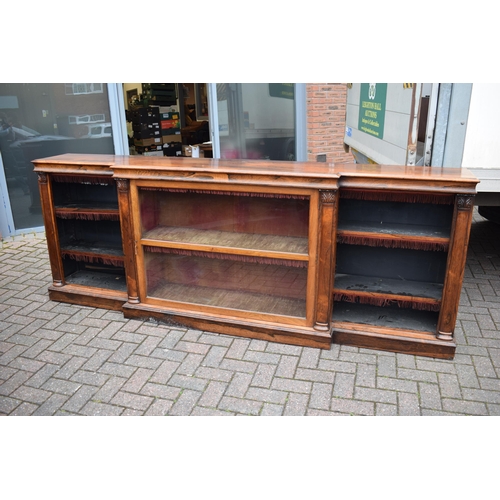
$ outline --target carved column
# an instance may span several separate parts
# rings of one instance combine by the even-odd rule
[[[128,179],[116,179],[120,214],[120,223],[123,249],[125,258],[124,259],[127,283],[128,302],[134,304],[139,304],[136,266],[135,261],[135,242],[132,223],[132,215],[130,207],[130,191]]]
[[[452,341],[458,310],[464,272],[465,268],[474,203],[474,195],[457,194],[456,198],[451,235],[450,247],[448,252],[447,269],[443,290],[442,300],[438,324],[437,335],[437,339]]]
[[[316,309],[315,314],[314,329],[320,331],[329,331],[331,327],[331,322],[333,295],[333,268],[334,264],[337,210],[336,211],[337,199],[337,191],[320,191],[319,224],[318,261],[318,272],[316,298]]]
[[[51,185],[48,174],[44,172],[37,172],[41,204],[44,221],[46,239],[54,287],[60,287],[64,286],[64,272],[61,255],[56,221],[54,208],[51,201]]]

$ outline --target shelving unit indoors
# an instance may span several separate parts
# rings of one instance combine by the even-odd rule
[[[339,165],[293,162],[94,155],[63,155],[34,162],[39,179],[53,279],[49,292],[51,299],[122,310],[127,318],[155,318],[166,323],[239,336],[326,349],[334,343],[442,358],[453,358],[456,347],[454,333],[463,276],[477,180],[465,170],[349,164]]]

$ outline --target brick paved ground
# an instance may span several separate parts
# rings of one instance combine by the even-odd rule
[[[127,320],[118,312],[48,301],[47,288],[51,279],[45,239],[35,235],[7,239],[0,243],[0,414],[5,415],[292,415],[302,416],[329,415],[500,415],[500,228],[475,214],[456,334],[458,345],[455,360],[447,361],[334,345],[328,351],[277,344],[186,329],[175,329],[147,321]]]

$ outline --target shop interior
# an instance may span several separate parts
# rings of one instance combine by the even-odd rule
[[[208,109],[207,85],[198,83],[125,83],[123,87],[130,155],[212,157],[212,146],[210,140]]]

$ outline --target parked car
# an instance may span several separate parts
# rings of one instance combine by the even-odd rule
[[[91,138],[112,137],[112,130],[111,123],[95,123],[97,124],[86,125],[87,129],[87,133],[80,138]]]

